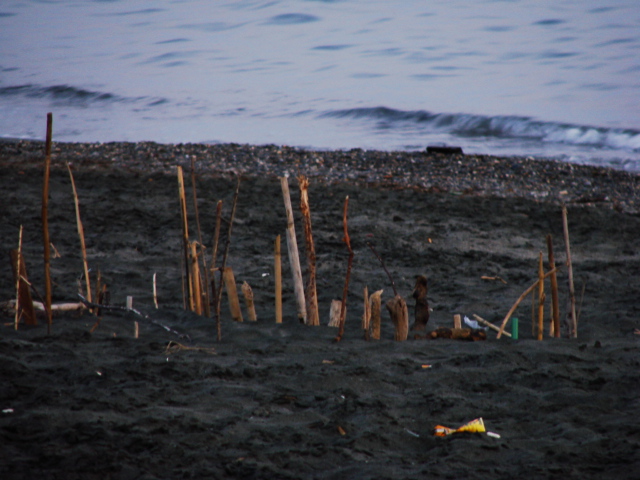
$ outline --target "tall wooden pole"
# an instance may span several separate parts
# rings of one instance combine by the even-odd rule
[[[51,334],[52,316],[51,306],[52,300],[52,295],[50,271],[50,245],[48,223],[48,208],[49,186],[50,170],[52,135],[52,113],[47,113],[47,120],[46,141],[45,152],[45,166],[43,187],[42,206],[41,216],[42,218],[43,242],[44,250],[44,270],[45,292],[45,305],[47,317],[47,330],[49,335]]]
[[[307,325],[319,326],[319,318],[317,294],[316,281],[316,255],[312,232],[311,219],[308,192],[309,180],[301,174],[298,178],[300,193],[300,208],[303,219],[308,268],[308,281],[306,290]]]
[[[544,285],[544,278],[543,255],[541,251],[539,254],[539,264],[538,273],[539,277],[538,290],[538,323],[537,340],[543,340],[544,326],[544,304],[545,300]]]

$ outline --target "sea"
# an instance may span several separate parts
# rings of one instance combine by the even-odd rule
[[[0,5],[0,138],[45,139],[47,111],[53,113],[53,139],[63,142],[153,141],[163,143],[237,143],[286,145],[314,149],[421,150],[428,146],[460,146],[465,153],[553,158],[566,162],[601,165],[640,173],[640,0],[158,0],[1,0]]]

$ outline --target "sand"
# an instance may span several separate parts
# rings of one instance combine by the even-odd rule
[[[71,188],[65,161],[72,161],[86,238],[89,266],[109,287],[112,305],[124,306],[128,295],[142,315],[114,310],[103,310],[99,326],[88,311],[55,314],[49,335],[45,324],[13,330],[11,310],[2,311],[0,330],[0,479],[335,478],[636,478],[640,469],[640,334],[640,228],[637,174],[526,159],[371,152],[314,152],[270,146],[164,146],[152,144],[55,144],[51,177],[50,238],[61,257],[52,259],[54,303],[76,301],[82,266]],[[515,300],[536,278],[539,251],[546,255],[546,234],[552,234],[557,262],[565,263],[561,205],[567,203],[579,312],[578,339],[548,337],[548,300],[543,342],[532,337],[531,299],[524,301],[514,315],[520,319],[520,339],[499,338],[490,330],[484,342],[414,339],[396,343],[389,314],[383,310],[382,339],[365,342],[361,328],[363,289],[384,289],[383,303],[393,297],[391,282],[366,243],[375,245],[412,314],[415,275],[429,277],[430,329],[453,325],[453,315],[478,315],[498,325]],[[247,281],[254,290],[258,322],[233,322],[223,296],[220,343],[216,338],[215,320],[183,310],[180,219],[175,165],[185,165],[190,195],[189,155],[197,155],[197,186],[204,243],[211,246],[217,200],[222,200],[225,232],[238,173],[242,175],[228,261],[239,285]],[[0,142],[0,241],[4,256],[0,287],[0,303],[16,296],[7,251],[17,247],[19,225],[24,225],[24,249],[29,277],[39,292],[44,292],[40,222],[43,146],[35,142]],[[285,244],[286,220],[278,176],[289,172],[301,255],[305,266],[296,173],[308,174],[313,232],[316,246],[321,327],[310,327],[299,323],[288,260],[283,256],[284,323],[274,322],[273,243],[278,234]],[[342,342],[335,343],[336,329],[328,326],[330,301],[342,297],[348,254],[343,238],[342,208],[349,195],[349,231],[355,253],[347,303],[346,331]],[[435,425],[457,427],[480,416],[496,438],[480,433],[461,433],[442,438],[432,436]],[[567,271],[563,266],[558,275],[563,319],[567,309]],[[159,309],[154,308],[152,275],[156,274]],[[134,321],[139,321],[139,338],[134,338]]]

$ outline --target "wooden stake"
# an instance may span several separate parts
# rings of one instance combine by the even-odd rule
[[[530,287],[525,290],[511,308],[505,317],[502,323],[498,334],[496,338],[500,338],[504,332],[504,330],[511,316],[515,311],[520,303],[537,287],[540,280],[538,278]],[[543,279],[549,276],[556,271],[558,267],[546,273],[543,277]]]
[[[193,298],[191,302],[193,305],[193,310],[197,315],[202,315],[203,311],[201,281],[197,249],[197,242],[190,242],[190,256],[191,266],[190,270],[191,278],[192,292]]]
[[[557,277],[556,273],[553,273],[550,277],[552,300],[552,327],[554,337],[559,338],[560,336],[560,324],[559,301]],[[550,271],[551,270],[555,269],[555,260],[553,250],[552,234],[548,234],[547,237],[548,261]]]
[[[23,231],[23,227],[24,226],[20,225],[19,234],[19,239],[17,253],[14,260],[14,256],[12,256],[12,265],[14,272],[16,295],[16,308],[14,322],[14,329],[18,331],[18,327],[20,318],[21,308],[22,308],[20,291],[21,275],[21,270],[22,264],[21,259],[22,245]]]
[[[257,319],[254,302],[254,295],[252,290],[249,284],[245,281],[241,287],[245,301],[247,309],[248,317],[249,321],[253,321],[254,323]]]
[[[333,299],[331,303],[330,312],[330,319],[328,325],[330,327],[334,327],[339,328],[340,324],[340,319],[342,307],[342,300]]]
[[[185,273],[186,291],[188,299],[188,306],[190,311],[194,311],[194,293],[191,274],[190,273],[191,268],[190,255],[190,247],[187,208],[186,197],[182,167],[177,165],[177,172],[179,191],[179,196],[181,216],[181,221],[183,241],[183,254]]]
[[[371,338],[376,340],[380,340],[381,330],[381,296],[384,290],[378,290],[370,296],[371,326]]]
[[[47,330],[49,335],[51,335],[52,319],[51,307],[52,299],[52,294],[50,270],[50,244],[48,224],[48,209],[49,187],[52,138],[52,113],[47,113],[47,123],[45,153],[45,162],[41,216],[42,220],[43,241],[44,251],[44,270],[45,292],[45,301],[47,316]]]
[[[543,255],[541,251],[539,254],[539,264],[538,273],[539,277],[538,288],[538,327],[537,338],[539,341],[543,340],[544,326],[544,304],[545,300],[544,285],[544,276]]]
[[[395,329],[394,339],[397,341],[403,341],[407,340],[408,334],[408,310],[406,302],[400,295],[396,295],[395,297],[387,302],[386,306],[391,316]]]
[[[275,323],[282,323],[282,277],[281,254],[281,238],[279,234],[275,239],[274,248],[274,265],[275,287]]]
[[[137,339],[139,338],[139,323],[138,321],[134,321],[134,338]]]
[[[307,323],[306,303],[299,257],[294,221],[293,213],[287,177],[280,178],[287,219],[287,228],[286,232],[289,261],[291,266],[294,286],[294,292],[296,297],[297,305],[298,317],[301,323]]]
[[[568,221],[568,217],[566,205],[563,205],[562,209],[564,237],[566,249],[566,255],[567,257],[566,264],[568,268],[569,295],[570,305],[570,322],[569,327],[571,337],[577,338],[577,326],[576,305],[574,284],[569,236]]]
[[[369,287],[365,286],[363,292],[363,309],[362,328],[364,332],[364,336],[365,340],[369,340],[370,336],[370,330],[371,312],[368,292],[368,288]]]
[[[91,284],[88,265],[86,249],[84,232],[80,214],[79,200],[72,171],[69,163],[67,162],[67,167],[70,177],[74,200],[76,216],[77,228],[80,241],[86,288],[86,297],[89,302],[93,301],[92,297]]]
[[[220,307],[222,291],[222,283],[224,279],[224,274],[226,270],[226,266],[231,239],[233,223],[234,221],[237,205],[241,180],[240,176],[237,176],[237,181],[230,217],[226,241],[224,255],[223,253],[222,265],[220,269],[221,275],[220,283],[218,287],[216,304],[217,306],[216,316],[217,334],[218,341],[221,341],[221,330]],[[237,291],[235,296],[238,309],[241,318],[241,313],[239,309],[239,303],[237,300]],[[235,289],[235,279],[233,282],[233,286]]]
[[[133,296],[127,296],[126,299],[126,309],[129,310],[133,310]]]
[[[231,267],[225,267],[223,271],[223,277],[229,303],[230,312],[233,320],[239,322],[243,322],[243,318],[239,302],[235,278]]]
[[[193,199],[195,217],[199,243],[202,250],[202,263],[203,265],[205,285],[209,285],[208,267],[206,257],[206,248],[204,245],[200,224],[197,197],[196,183],[195,166],[195,155],[192,155],[191,160],[191,175]],[[207,317],[211,316],[210,308],[209,289],[207,288],[201,289],[202,283],[199,277],[198,278],[199,288],[201,292],[201,296],[204,295],[204,306],[202,308],[203,312]],[[202,306],[202,298],[199,301]]]
[[[216,212],[216,221],[214,235],[212,244],[213,244],[212,258],[210,268],[211,278],[210,282],[212,295],[211,295],[213,310],[216,316],[216,322],[218,330],[218,341],[221,335],[219,324],[219,297],[217,292],[215,276],[216,269],[217,256],[221,223],[222,202],[220,199],[217,203]],[[222,280],[220,280],[221,285]]]
[[[349,253],[347,269],[343,291],[339,330],[338,334],[335,341],[339,342],[343,338],[346,316],[346,304],[351,271],[353,261],[354,253],[351,246],[348,230],[347,214],[348,212],[349,196],[346,196],[343,209],[343,231],[344,235],[343,240],[347,247]]]
[[[319,325],[319,318],[316,282],[316,255],[312,232],[310,211],[308,193],[309,180],[301,174],[298,178],[300,193],[300,208],[303,219],[308,268],[308,280],[305,297],[306,301],[307,323],[309,325],[315,326]]]
[[[461,323],[461,315],[457,314],[455,314],[454,317],[454,328],[456,329],[460,329],[462,328]]]

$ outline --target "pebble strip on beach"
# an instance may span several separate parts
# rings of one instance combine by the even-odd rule
[[[317,151],[274,145],[259,146],[230,144],[160,144],[149,142],[132,143],[124,142],[100,143],[53,143],[52,150],[52,168],[64,167],[67,161],[77,167],[100,169],[116,168],[143,173],[172,172],[178,164],[189,169],[193,157],[198,175],[238,174],[262,176],[305,175],[311,179],[329,184],[347,182],[365,187],[410,188],[448,194],[487,196],[506,198],[527,198],[561,204],[603,204],[622,212],[636,214],[640,212],[640,174],[608,168],[573,164],[557,161],[518,157],[499,157],[480,155],[429,153],[425,151],[405,152],[370,151],[358,149],[343,151]],[[0,167],[31,168],[41,166],[44,158],[44,143],[39,141],[0,140]]]

